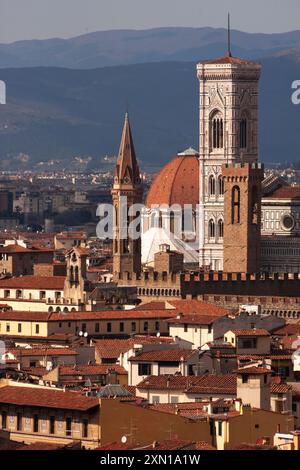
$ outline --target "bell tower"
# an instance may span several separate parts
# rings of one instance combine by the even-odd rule
[[[230,27],[228,33],[228,53],[224,57],[214,60],[197,64],[197,73],[200,84],[200,150],[199,154],[200,170],[199,225],[199,243],[200,265],[217,271],[223,269],[224,213],[224,180],[222,174],[222,165],[234,163],[255,163],[258,159],[258,89],[261,70],[261,66],[254,62],[240,59],[232,56],[230,44]]]
[[[132,206],[136,204],[141,204],[143,192],[139,169],[136,157],[129,119],[128,115],[126,112],[121,142],[116,165],[112,193],[114,212],[113,256],[113,274],[116,281],[119,273],[129,272],[130,273],[141,273],[141,238],[140,233],[134,236],[130,231],[130,223],[134,222],[138,232],[140,232],[140,212],[136,212],[132,211]]]

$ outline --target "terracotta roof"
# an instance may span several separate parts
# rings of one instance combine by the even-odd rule
[[[246,367],[238,369],[237,372],[237,373],[241,374],[254,375],[266,374],[270,374],[272,373],[271,369],[266,368],[262,367],[250,366],[251,367]]]
[[[24,311],[26,312],[12,311],[0,312],[0,318],[1,320],[46,321],[64,322],[75,321],[104,320],[102,321],[111,320],[140,320],[161,319],[163,320],[173,318],[176,314],[176,312],[167,310],[159,311],[120,310],[110,311],[106,311],[81,312],[55,312],[51,313],[47,312],[40,312]]]
[[[22,406],[28,406],[57,409],[65,409],[82,411],[86,411],[95,407],[98,406],[99,402],[97,398],[87,397],[77,392],[64,391],[48,388],[50,389],[45,389],[37,387],[6,386],[1,388],[0,389],[0,403],[12,404]]]
[[[17,253],[40,253],[51,252],[55,251],[53,249],[43,248],[27,248],[22,246],[18,244],[13,244],[1,247],[0,248],[0,253],[8,253],[6,254],[12,253],[10,254]]]
[[[285,384],[281,384],[272,383],[271,386],[271,393],[287,393],[290,391],[292,391],[292,386]]]
[[[19,276],[21,277],[16,277],[0,280],[0,288],[32,289],[55,290],[63,290],[64,288],[65,277],[61,276]]]
[[[239,58],[231,56],[232,55],[225,55],[223,57],[211,60],[204,61],[201,63],[206,64],[223,64],[242,65],[258,65],[256,62]]]
[[[146,202],[146,206],[149,207],[156,204],[161,205],[166,204],[170,206],[174,204],[178,204],[182,205],[187,204],[191,204],[195,207],[199,202],[199,161],[197,155],[190,156],[177,156],[166,165],[163,168],[159,173],[153,182],[147,196]]]
[[[67,366],[59,366],[59,373],[60,377],[63,376],[82,376],[101,375],[105,375],[112,371],[120,375],[127,375],[127,371],[121,366],[117,364],[95,364],[91,365],[87,365]]]
[[[263,329],[238,329],[234,330],[229,330],[231,331],[237,336],[270,336],[270,334],[267,330]]]
[[[173,311],[169,311],[165,310],[159,311],[122,310],[111,310],[113,311],[84,312],[80,312],[58,313],[54,312],[51,317],[51,321],[55,321],[86,320],[115,320],[142,319],[165,319],[172,318],[177,314]]]
[[[156,390],[181,390],[191,394],[194,393],[201,393],[206,394],[213,393],[236,394],[236,387],[237,382],[236,375],[215,375],[193,376],[164,376],[150,376],[137,385],[137,390],[147,390],[151,389]]]
[[[300,185],[296,185],[298,186],[283,186],[277,189],[272,193],[267,196],[266,197],[266,198],[275,199],[300,199]]]
[[[229,314],[230,312],[229,310],[219,306],[201,301],[195,300],[171,300],[169,303],[176,308],[177,313],[182,313],[188,315],[202,315],[217,316],[221,317]]]
[[[141,336],[137,336],[132,338],[126,339],[108,339],[94,340],[95,347],[101,357],[101,358],[112,359],[117,359],[121,354],[126,352],[130,350],[136,344],[150,344],[169,343],[173,342],[173,338],[169,337],[161,337]]]
[[[33,348],[15,348],[9,349],[5,352],[8,353],[12,353],[15,357],[36,356],[73,356],[78,354],[77,352],[69,348],[43,348],[35,347]]]
[[[183,358],[183,360],[187,360],[194,355],[195,355],[199,352],[197,350],[175,349],[169,349],[165,350],[146,351],[138,354],[129,358],[129,361],[134,362],[180,362]]]
[[[185,315],[180,317],[179,317],[169,320],[168,321],[169,324],[182,325],[186,324],[191,325],[212,325],[215,321],[219,319],[220,317],[204,315]]]
[[[0,312],[0,320],[14,321],[15,320],[23,320],[45,322],[49,320],[51,316],[51,313],[47,312],[39,312],[27,311],[23,312],[15,311],[7,311],[5,312]]]

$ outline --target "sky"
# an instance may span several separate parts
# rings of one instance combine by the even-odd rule
[[[43,39],[55,37],[67,38],[94,31],[114,29],[142,29],[165,26],[222,27],[226,25],[227,11],[231,11],[232,21],[232,28],[250,32],[282,32],[300,29],[300,0],[294,0],[128,0],[0,0],[0,42],[4,43],[27,39]]]

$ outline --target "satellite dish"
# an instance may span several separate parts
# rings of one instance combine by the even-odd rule
[[[86,331],[84,334],[85,339],[86,338],[88,337],[88,333]]]
[[[83,332],[81,330],[79,333],[80,338],[81,337],[83,336]]]
[[[156,336],[157,336],[158,339],[161,335],[159,331]]]
[[[127,443],[127,438],[124,434],[124,436],[122,436],[121,441],[124,445],[125,444]]]

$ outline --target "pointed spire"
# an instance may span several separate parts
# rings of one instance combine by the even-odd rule
[[[130,125],[128,112],[126,112],[124,124],[116,168],[115,175],[118,179],[119,184],[123,183],[128,184],[137,185],[141,183],[140,174],[135,152],[131,129]]]
[[[228,57],[232,57],[231,46],[231,29],[230,18],[230,14],[228,11]]]

